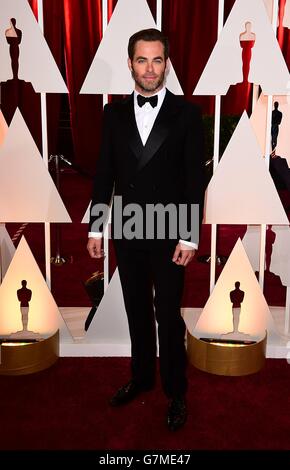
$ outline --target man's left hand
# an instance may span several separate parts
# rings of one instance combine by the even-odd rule
[[[181,246],[181,243],[178,243],[175,250],[172,260],[175,264],[183,266],[187,266],[190,261],[192,260],[195,255],[196,250],[194,248],[186,247],[185,245]]]

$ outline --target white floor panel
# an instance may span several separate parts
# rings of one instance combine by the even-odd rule
[[[107,343],[86,343],[84,336],[85,335],[84,326],[85,321],[90,309],[89,307],[60,307],[60,311],[73,337],[73,342],[60,344],[60,356],[65,357],[100,357],[104,356],[111,357],[123,356],[125,357],[130,356],[130,343]],[[278,334],[268,338],[266,356],[269,358],[284,358],[290,360],[290,335],[284,335],[284,323],[285,309],[281,307],[269,307],[274,319]],[[182,312],[188,331],[192,332],[203,309],[200,308],[183,308]]]

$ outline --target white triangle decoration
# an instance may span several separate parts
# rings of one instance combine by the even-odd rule
[[[282,119],[279,128],[276,151],[276,155],[286,159],[289,167],[290,167],[290,135],[289,131],[290,125],[290,96],[274,95],[273,98],[273,110],[274,108],[274,103],[278,101],[278,110],[282,112]],[[256,104],[250,119],[258,141],[263,152],[265,148],[265,140],[266,138],[265,133],[267,117],[267,96],[261,94]]]
[[[17,108],[11,123],[4,143],[0,149],[0,220],[4,222],[71,222],[70,217],[64,205],[34,141],[19,110]]]
[[[18,0],[1,0],[0,33],[0,55],[1,59],[0,78],[0,82],[4,82],[13,78],[9,48],[5,35],[5,31],[11,27],[10,20],[12,18],[16,19],[16,28],[22,31],[22,38],[19,47],[19,67],[18,78],[27,82],[31,82],[36,92],[57,93],[66,93],[68,90],[54,59],[30,7],[28,1]]]
[[[7,271],[15,252],[15,248],[13,243],[5,227],[5,224],[0,223],[0,283],[2,282],[1,281],[4,277]]]
[[[119,0],[117,3],[107,28],[92,63],[82,87],[80,93],[89,94],[129,94],[133,91],[134,83],[127,65],[127,60],[128,56],[127,49],[129,37],[139,30],[150,28],[156,28],[156,24],[150,10],[146,0]],[[167,88],[175,94],[184,94],[171,64],[166,83]]]
[[[88,225],[90,218],[90,212],[91,200],[90,202],[85,213],[81,222],[82,223],[87,223]]]
[[[288,219],[280,200],[271,176],[261,155],[261,150],[254,133],[246,112],[244,112],[234,132],[217,168],[208,186],[206,196],[205,219],[204,223],[225,224],[288,224]]]
[[[214,337],[218,338],[233,329],[232,316],[232,305],[229,294],[235,287],[235,282],[239,281],[241,290],[245,292],[244,299],[241,305],[239,331],[251,336],[251,338],[258,340],[264,337],[266,329],[269,335],[272,331],[275,336],[276,332],[272,316],[246,254],[240,239],[239,238],[233,250],[219,277],[215,287],[206,304],[200,316],[193,333],[197,337]]]
[[[256,36],[251,59],[248,81],[261,86],[263,93],[269,95],[289,93],[289,72],[273,30],[266,11],[265,6],[262,0],[236,0],[234,5],[196,87],[193,94],[196,95],[225,95],[229,89],[230,85],[239,83],[243,81],[242,61],[242,50],[239,36],[245,29],[245,22],[251,22],[251,30]]]
[[[8,130],[8,127],[5,119],[0,109],[0,148],[3,143]]]
[[[20,241],[6,274],[0,287],[0,335],[5,335],[13,333],[22,329],[20,307],[20,303],[17,297],[17,290],[21,288],[21,280],[27,280],[27,288],[32,291],[32,296],[29,303],[28,324],[28,329],[40,334],[42,336],[49,336],[59,329],[61,338],[73,341],[68,329],[60,313],[52,295],[48,288],[41,272],[23,235]]]
[[[86,333],[84,339],[85,342],[93,343],[122,344],[126,344],[130,343],[129,331],[127,318],[118,269],[116,269],[95,314],[87,332]]]

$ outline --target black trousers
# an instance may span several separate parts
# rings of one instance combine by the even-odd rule
[[[165,394],[170,398],[185,394],[187,385],[186,372],[185,324],[180,312],[180,308],[184,282],[184,268],[173,263],[172,258],[177,242],[172,240],[114,240],[114,244],[129,326],[131,341],[131,349],[132,359],[131,363],[133,380],[143,388],[149,388],[154,385],[156,368],[156,319],[158,327],[159,352],[161,381]]]

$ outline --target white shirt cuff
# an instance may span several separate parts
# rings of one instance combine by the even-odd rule
[[[103,237],[103,233],[101,232],[89,232],[88,234],[88,238],[96,238],[98,239]]]
[[[179,240],[179,242],[181,245],[181,249],[185,249],[184,250],[191,248],[196,250],[198,249],[198,245],[196,243],[192,242],[185,241],[183,240]]]

